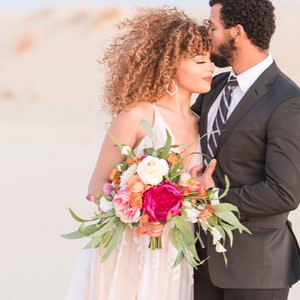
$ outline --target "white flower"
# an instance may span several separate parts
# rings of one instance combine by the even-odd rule
[[[215,246],[216,252],[221,253],[222,252],[226,252],[227,251],[222,244],[218,241],[216,244],[216,248]]]
[[[136,172],[137,168],[137,164],[131,164],[133,165],[129,166],[127,170],[123,172],[123,173],[120,178],[120,184],[119,184],[121,188],[125,188],[130,177],[131,178]]]
[[[222,237],[221,233],[214,227],[211,228],[211,233],[213,237],[213,244],[216,245],[219,240],[220,242],[220,240]]]
[[[167,175],[169,168],[168,164],[165,159],[161,159],[149,155],[141,161],[138,166],[137,171],[138,174],[141,180],[146,184],[156,185],[160,183],[163,179],[163,176]]]
[[[186,207],[185,210],[186,212],[188,217],[188,221],[192,223],[196,223],[198,222],[198,218],[197,218],[199,214],[199,212],[196,208],[195,209],[189,201],[186,201],[182,204]]]
[[[101,211],[103,212],[107,212],[113,208],[113,203],[112,201],[108,201],[105,197],[101,197],[100,200],[100,204],[99,206]]]
[[[129,155],[132,153],[132,149],[128,146],[123,146],[121,150],[121,154],[124,155],[128,156]]]

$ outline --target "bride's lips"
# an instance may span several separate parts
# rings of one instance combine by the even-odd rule
[[[207,76],[209,77],[207,77],[202,78],[210,83],[212,82],[212,76]]]

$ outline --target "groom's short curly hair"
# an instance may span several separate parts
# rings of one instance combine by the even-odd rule
[[[220,4],[222,5],[220,17],[223,22],[225,28],[229,28],[237,25],[238,24],[242,25],[248,37],[252,42],[253,44],[262,49],[268,49],[270,45],[271,38],[274,32],[276,27],[275,22],[274,7],[270,0],[210,0],[209,4],[211,7],[216,4]]]

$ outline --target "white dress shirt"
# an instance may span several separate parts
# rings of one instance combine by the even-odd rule
[[[236,77],[238,82],[238,86],[233,90],[231,97],[231,103],[228,110],[227,116],[227,120],[238,104],[249,89],[262,73],[273,63],[273,59],[270,53],[263,61],[240,74],[236,75],[232,70],[228,78],[232,75]],[[208,118],[207,127],[207,131],[208,133],[212,131],[212,126],[218,110],[223,90],[222,90],[213,104],[210,109],[207,118]],[[211,204],[218,204],[220,200],[216,199],[211,201]],[[216,190],[215,197],[218,198],[219,194],[219,189],[215,188]]]
[[[227,115],[227,120],[235,108],[246,93],[253,84],[264,71],[273,63],[273,59],[270,53],[263,61],[238,75],[236,75],[232,70],[228,78],[232,75],[237,78],[238,85],[233,91],[231,97],[231,103],[229,107]],[[223,89],[213,104],[210,109],[208,114],[207,131],[208,133],[212,131],[212,125],[216,116],[219,107]]]

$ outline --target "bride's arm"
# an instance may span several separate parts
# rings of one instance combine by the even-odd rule
[[[139,140],[142,133],[142,128],[139,123],[141,118],[141,113],[136,111],[139,109],[132,109],[132,110],[120,113],[113,121],[103,141],[99,155],[90,181],[88,189],[88,193],[96,198],[97,192],[102,192],[103,187],[109,180],[108,178],[115,165],[115,163],[119,164],[123,161],[125,157],[121,154],[120,149],[116,146],[114,144],[108,133],[109,133],[122,144],[126,145],[133,149]],[[95,200],[96,204],[99,204],[97,200]]]

